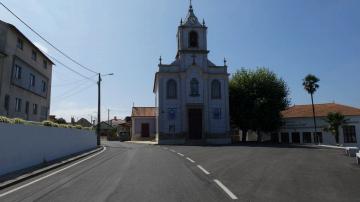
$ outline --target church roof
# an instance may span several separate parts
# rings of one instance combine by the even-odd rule
[[[326,103],[324,104],[315,104],[315,113],[316,117],[325,117],[331,112],[338,112],[346,116],[360,116],[360,109],[353,107],[339,104],[335,103]],[[282,111],[282,114],[284,118],[305,118],[312,117],[313,115],[312,109],[312,105],[295,105],[291,107],[290,107],[286,110]]]
[[[181,24],[184,26],[202,26],[200,22],[199,23],[198,19],[194,13],[194,12],[191,1],[190,2],[189,10],[187,16],[188,17],[186,17],[184,22]]]
[[[156,115],[156,108],[154,107],[133,107],[132,110],[132,117],[155,117]]]

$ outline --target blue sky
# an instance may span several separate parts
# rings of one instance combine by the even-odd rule
[[[195,13],[199,19],[205,19],[208,28],[208,47],[210,51],[209,58],[216,64],[221,65],[224,57],[228,60],[229,72],[232,73],[241,67],[254,68],[261,66],[267,67],[275,72],[287,82],[291,91],[292,104],[305,104],[310,102],[310,98],[301,85],[303,77],[310,72],[320,78],[320,88],[315,96],[315,103],[334,102],[360,107],[360,94],[358,88],[360,84],[360,1],[356,0],[229,0],[223,1],[193,0]],[[104,1],[86,0],[69,1],[57,0],[1,0],[12,10],[58,47],[85,65],[104,73],[112,72],[116,75],[103,78],[102,95],[102,117],[107,118],[106,110],[110,107],[110,116],[123,117],[130,114],[133,103],[137,106],[154,106],[154,97],[152,91],[154,74],[157,70],[158,58],[162,54],[164,64],[172,62],[176,53],[176,32],[181,18],[185,18],[189,4],[187,0],[108,0]],[[72,114],[76,118],[85,117],[89,119],[91,115],[96,116],[97,90],[95,82],[87,81],[59,65],[53,69],[53,80],[51,114],[69,119]],[[0,19],[13,24],[45,51],[77,70],[88,76],[93,76],[91,72],[84,71],[58,54],[32,33],[4,9],[0,7]]]

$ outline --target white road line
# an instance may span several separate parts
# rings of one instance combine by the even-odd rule
[[[79,164],[96,156],[100,154],[106,150],[106,147],[104,147],[103,150],[82,160],[68,166],[54,172],[40,178],[23,185],[16,188],[8,191],[4,193],[0,194],[0,198],[5,196],[9,194],[24,188],[29,186],[35,183],[45,179],[56,174],[61,172],[74,166]]]
[[[184,154],[180,153],[176,153],[179,154],[177,155],[184,156]]]
[[[191,163],[195,163],[195,161],[188,157],[186,159],[190,161]]]
[[[163,148],[166,150],[169,148],[165,147]]]
[[[223,189],[223,191],[229,195],[231,199],[235,200],[238,199],[237,196],[236,196],[223,184],[218,180],[216,179],[214,179],[214,181],[219,187]]]
[[[170,149],[170,151],[175,153],[176,151],[172,149]]]
[[[201,170],[207,175],[211,174],[201,166],[199,165],[196,166]]]

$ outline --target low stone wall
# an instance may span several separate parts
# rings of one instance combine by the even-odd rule
[[[96,148],[96,136],[94,131],[74,129],[64,128],[55,128],[42,126],[22,125],[0,123],[0,176],[12,172],[34,166],[49,161],[64,157],[69,155]]]

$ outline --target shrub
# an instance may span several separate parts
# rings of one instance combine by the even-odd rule
[[[9,118],[2,116],[0,116],[0,123],[11,123],[11,120]]]
[[[54,123],[55,122],[47,121],[48,120],[44,121],[41,123],[45,126],[50,127],[58,127],[58,124]]]
[[[13,123],[16,124],[23,124],[26,122],[24,120],[19,118],[15,118],[14,120],[13,118]]]
[[[76,125],[75,128],[78,129],[82,129],[84,128],[80,125]]]

